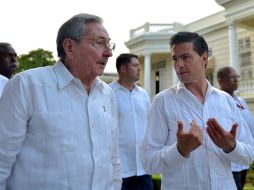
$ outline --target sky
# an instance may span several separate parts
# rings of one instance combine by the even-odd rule
[[[24,54],[28,54],[31,50],[35,50],[39,48],[53,52],[54,57],[57,61],[56,42],[56,38],[59,27],[67,20],[74,15],[80,13],[88,13],[97,15],[103,18],[105,27],[111,37],[111,41],[116,43],[116,49],[114,52],[114,56],[110,58],[106,67],[105,72],[116,72],[115,65],[115,58],[121,53],[130,52],[124,43],[129,40],[129,31],[138,27],[146,23],[164,23],[169,24],[174,22],[178,22],[182,24],[187,24],[223,10],[223,7],[219,6],[215,0],[124,0],[38,0],[0,0],[1,11],[0,12],[0,41],[11,43],[18,55]]]

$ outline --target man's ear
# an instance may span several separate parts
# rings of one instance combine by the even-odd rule
[[[65,51],[66,55],[69,59],[72,59],[73,57],[73,51],[74,53],[73,48],[73,43],[75,43],[72,39],[68,38],[65,38],[63,42],[63,47]]]
[[[126,65],[121,65],[120,70],[121,72],[125,72],[127,68],[126,69]]]
[[[208,62],[208,52],[204,52],[202,56],[202,59],[204,60],[204,64],[205,66]]]

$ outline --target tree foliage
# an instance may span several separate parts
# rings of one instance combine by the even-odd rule
[[[19,64],[17,72],[18,73],[28,69],[39,67],[47,66],[49,65],[53,65],[55,62],[52,52],[38,48],[40,49],[30,51],[28,54],[23,54],[19,56],[18,57]]]

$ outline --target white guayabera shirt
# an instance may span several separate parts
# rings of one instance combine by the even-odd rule
[[[5,86],[9,79],[1,75],[0,76],[0,97],[1,97],[4,86]]]
[[[0,103],[0,116],[0,189],[21,190],[65,190],[69,189],[78,190],[119,190],[121,186],[120,164],[118,154],[118,133],[116,100],[110,87],[97,78],[93,87],[88,95],[80,81],[72,76],[71,74],[60,61],[53,66],[45,67],[26,71],[13,77],[7,84]]]
[[[241,112],[242,115],[247,124],[252,135],[253,138],[254,136],[254,118],[246,103],[244,99],[238,96],[233,96],[233,98],[237,106]],[[249,165],[243,165],[232,162],[231,165],[232,171],[237,172],[241,172],[239,171],[245,170],[249,168]]]
[[[147,174],[144,169],[142,164],[141,157],[141,148],[144,138],[145,132],[147,128],[147,120],[149,111],[150,103],[150,98],[146,91],[137,85],[133,89],[131,92],[127,89],[120,85],[118,82],[114,81],[110,85],[115,93],[117,99],[119,122],[119,147],[121,166],[122,178]]]
[[[247,125],[243,119],[240,112],[231,96],[213,87],[209,83],[205,99],[204,104],[200,103],[196,97],[191,92],[185,88],[184,84],[179,82],[177,85],[158,94],[153,101],[148,123],[148,129],[143,146],[144,150],[144,162],[146,170],[150,173],[162,173],[162,190],[236,190],[236,186],[231,171],[231,161],[249,165],[254,161],[254,142]],[[188,132],[190,128],[190,121],[194,119],[202,130],[203,144],[192,152],[188,158],[183,157],[178,151],[176,147],[177,120],[182,120],[184,124],[184,131]],[[206,123],[209,118],[216,118],[219,123],[223,126],[226,131],[230,131],[232,126],[235,122],[239,124],[237,131],[237,141],[235,149],[231,153],[226,153],[212,142],[206,131]]]

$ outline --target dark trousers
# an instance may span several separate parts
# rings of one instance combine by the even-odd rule
[[[232,172],[233,174],[234,179],[238,190],[243,190],[244,185],[246,180],[247,170],[243,170],[239,172]]]
[[[149,175],[144,175],[140,176],[134,176],[126,178],[123,178],[122,189],[120,190],[153,190],[153,184],[152,177]]]

